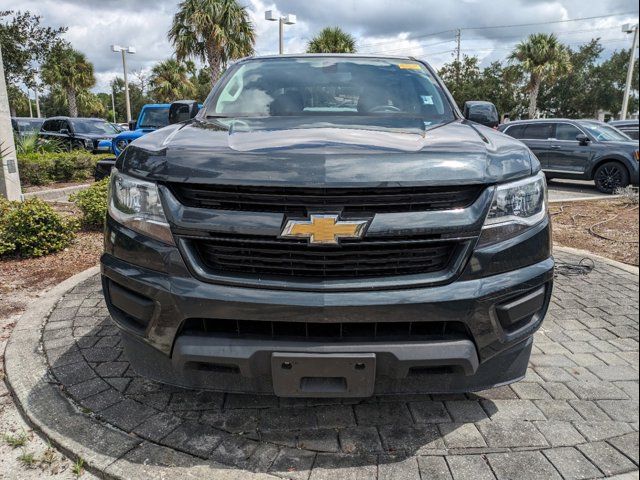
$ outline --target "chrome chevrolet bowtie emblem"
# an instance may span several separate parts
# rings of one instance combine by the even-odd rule
[[[307,238],[310,244],[330,244],[337,245],[339,239],[353,239],[362,238],[369,220],[355,220],[343,221],[339,220],[339,215],[335,214],[312,214],[308,220],[297,220],[289,219],[282,230],[281,237],[286,238]]]

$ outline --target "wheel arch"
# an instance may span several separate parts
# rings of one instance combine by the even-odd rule
[[[588,180],[594,180],[595,173],[600,166],[604,164],[609,162],[613,162],[620,163],[626,170],[630,177],[631,171],[628,165],[627,166],[627,161],[624,157],[616,155],[608,155],[601,158],[594,162],[590,169],[588,173]]]

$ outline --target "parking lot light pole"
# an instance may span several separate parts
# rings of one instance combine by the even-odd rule
[[[636,49],[638,48],[638,31],[639,25],[637,24],[633,26],[628,24],[622,26],[622,31],[626,33],[634,33],[633,45],[631,50],[624,93],[621,113],[620,118],[622,120],[626,120],[627,116],[628,104],[634,70]]]
[[[284,52],[284,25],[292,25],[296,23],[296,15],[288,14],[284,16],[280,16],[276,15],[274,11],[270,10],[265,12],[265,19],[269,21],[279,21],[279,53],[281,56]]]
[[[112,86],[111,93],[112,106],[113,116],[113,122],[116,123],[117,123],[116,111],[115,106],[115,99],[114,90]]]
[[[22,194],[18,170],[15,146],[11,122],[11,118],[1,50],[0,51],[0,196],[10,200],[18,201],[22,199]]]
[[[122,47],[114,44],[111,48],[113,52],[120,52],[122,56],[123,70],[124,75],[125,95],[126,112],[127,118],[127,122],[130,122],[132,120],[131,113],[130,100],[129,93],[127,72],[126,61],[126,53],[133,54],[137,53],[135,47],[130,46],[126,47]]]

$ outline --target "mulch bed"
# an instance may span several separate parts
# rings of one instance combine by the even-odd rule
[[[553,237],[556,244],[585,250],[632,265],[639,266],[639,211],[638,206],[623,198],[609,200],[567,203],[555,203],[550,206],[553,224]]]

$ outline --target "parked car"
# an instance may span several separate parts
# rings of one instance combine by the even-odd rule
[[[393,392],[466,392],[517,381],[525,375],[535,331],[540,327],[550,302],[554,269],[544,175],[536,158],[523,143],[465,118],[430,65],[412,58],[301,55],[246,58],[229,67],[214,87],[202,110],[191,120],[152,132],[130,144],[118,157],[111,181],[102,270],[103,289],[110,314],[120,328],[127,359],[139,374],[169,384],[225,391],[255,391],[289,397],[360,397]],[[475,111],[473,103],[466,109],[469,117],[495,124],[498,117]]]
[[[130,123],[127,130],[120,133],[114,140],[112,144],[112,151],[117,156],[132,141],[148,133],[168,125],[168,116],[170,104],[145,104],[141,110],[138,119]]]
[[[61,147],[69,150],[76,149],[85,149],[97,153],[110,151],[111,147],[111,141],[118,133],[111,123],[99,118],[81,118],[60,116],[46,119],[41,128],[39,134],[40,138],[58,143]]]
[[[196,102],[189,100],[182,100],[167,104],[147,104],[142,107],[138,119],[129,123],[127,131],[121,133],[114,139],[112,151],[117,157],[126,146],[134,140],[146,134],[168,125],[171,123],[176,123],[182,119],[190,119],[197,111],[190,117],[190,110]],[[170,115],[172,111],[176,118],[170,120]],[[186,117],[184,115],[186,109]]]
[[[25,136],[37,134],[39,131],[44,119],[40,118],[24,117],[11,117],[11,122],[14,133],[19,136]]]
[[[160,127],[160,124],[172,124],[188,120],[196,115],[201,105],[194,101],[188,100],[180,100],[167,105],[167,109],[163,108],[165,104],[150,104],[143,106],[138,122],[131,122],[131,126],[133,130],[121,133],[114,138],[112,144],[112,151],[116,156],[120,154],[129,143],[142,136],[155,130],[152,126]],[[115,163],[115,159],[100,160],[96,165],[95,176],[96,181],[101,180],[109,175]]]
[[[639,139],[639,122],[636,118],[636,120],[612,120],[607,124],[616,128],[628,136],[632,139],[637,140]]]
[[[588,180],[593,180],[597,189],[604,193],[612,193],[617,189],[631,184],[638,185],[639,175],[638,144],[616,129],[602,122],[591,120],[549,119],[536,119],[511,122],[500,126],[499,130],[525,143],[537,156],[548,179],[557,178]]]

